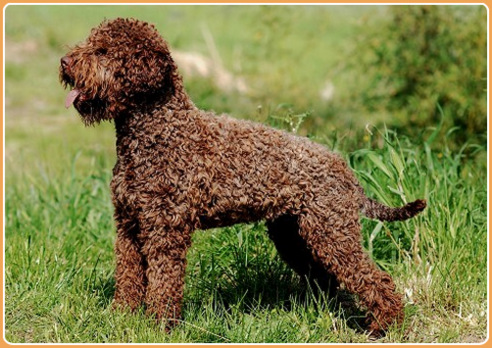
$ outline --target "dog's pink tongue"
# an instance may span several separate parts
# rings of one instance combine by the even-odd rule
[[[80,91],[76,89],[72,89],[68,94],[65,101],[65,107],[68,108],[72,105],[74,101],[80,93]]]

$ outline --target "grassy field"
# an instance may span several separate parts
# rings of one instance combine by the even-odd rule
[[[308,114],[298,132],[344,155],[370,196],[390,205],[398,206],[417,198],[427,198],[429,206],[422,215],[409,221],[389,224],[362,218],[364,246],[379,266],[393,275],[399,291],[405,294],[405,321],[402,328],[392,328],[381,342],[483,342],[487,336],[487,144],[450,144],[457,129],[445,129],[436,123],[423,130],[418,138],[393,131],[389,119],[386,126],[373,126],[365,114],[348,120],[341,114],[329,119],[323,112],[327,104],[318,96],[329,75],[338,68],[344,52],[350,52],[351,41],[361,30],[360,21],[384,19],[384,7],[361,7],[157,6],[9,6],[6,11],[5,224],[5,338],[10,342],[223,342],[304,342],[308,343],[367,342],[369,338],[357,327],[363,313],[355,305],[355,299],[343,292],[335,299],[314,295],[279,258],[261,223],[197,232],[189,256],[182,323],[169,334],[142,313],[131,314],[112,310],[114,259],[113,253],[114,229],[109,183],[115,158],[113,125],[85,128],[73,109],[65,110],[63,104],[66,93],[58,83],[58,64],[67,47],[85,38],[90,29],[106,17],[131,16],[154,22],[174,49],[210,56],[217,54],[227,70],[246,79],[250,92],[242,93],[221,90],[209,79],[187,78],[188,91],[198,106],[282,127]],[[333,85],[343,93],[343,74],[336,74]]]

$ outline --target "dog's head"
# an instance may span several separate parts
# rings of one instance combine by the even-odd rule
[[[176,67],[170,55],[167,44],[152,25],[138,20],[118,18],[114,20],[102,22],[99,26],[93,29],[86,41],[76,46],[61,59],[60,72],[60,79],[63,85],[71,89],[67,96],[65,104],[67,108],[73,104],[82,117],[86,124],[98,123],[104,120],[110,120],[144,105],[149,105],[159,100],[171,97],[174,93],[176,81],[180,82]]]

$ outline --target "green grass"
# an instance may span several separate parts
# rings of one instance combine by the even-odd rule
[[[412,139],[387,127],[367,127],[361,122],[323,118],[316,87],[323,82],[322,71],[337,66],[337,56],[318,46],[304,56],[316,40],[329,39],[330,47],[340,51],[357,28],[356,23],[364,14],[381,15],[381,9],[350,7],[305,9],[244,7],[138,7],[10,6],[6,12],[6,59],[5,238],[5,338],[10,342],[327,342],[367,342],[369,338],[357,329],[361,314],[350,295],[342,293],[337,300],[314,295],[279,258],[261,223],[195,232],[189,255],[182,322],[169,334],[141,312],[133,314],[112,310],[114,259],[113,252],[114,230],[109,185],[114,160],[114,131],[111,124],[85,128],[72,111],[63,109],[64,92],[57,82],[58,59],[65,51],[64,45],[80,41],[101,18],[130,15],[155,22],[175,48],[208,52],[201,35],[201,25],[209,26],[226,66],[233,71],[234,47],[242,52],[242,72],[260,87],[263,77],[266,84],[249,97],[216,91],[208,81],[193,80],[186,83],[197,105],[286,127],[285,119],[304,120],[299,132],[343,154],[370,196],[390,205],[398,206],[417,198],[427,198],[429,206],[421,216],[405,222],[383,223],[362,218],[364,246],[379,266],[392,274],[400,292],[405,293],[406,317],[403,328],[392,328],[382,342],[483,342],[487,335],[487,153],[484,145],[447,143],[438,139],[453,139],[452,131],[433,124]],[[252,28],[259,15],[266,23]],[[278,38],[290,39],[289,46]],[[264,107],[258,113],[258,102]]]

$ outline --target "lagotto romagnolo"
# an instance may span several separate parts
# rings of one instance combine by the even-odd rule
[[[403,220],[413,217],[425,208],[426,202],[419,199],[400,208],[390,208],[368,198],[343,159],[323,146],[307,139],[262,125],[200,110],[193,104],[183,87],[182,79],[166,43],[153,26],[139,20],[118,18],[101,24],[92,30],[86,41],[74,47],[61,59],[60,78],[63,84],[70,89],[64,105],[76,108],[85,124],[92,125],[107,120],[115,124],[117,160],[111,185],[117,231],[115,250],[117,260],[115,306],[127,306],[134,309],[144,304],[148,313],[166,321],[170,328],[180,316],[187,250],[190,246],[192,233],[196,230],[262,220],[266,221],[268,232],[283,260],[302,276],[316,282],[327,291],[342,283],[348,291],[357,294],[368,313],[368,331],[380,335],[391,324],[400,323],[403,318],[402,296],[396,292],[392,278],[373,263],[362,249],[359,218],[360,212],[371,218],[387,221]]]

